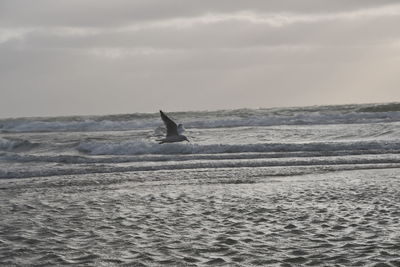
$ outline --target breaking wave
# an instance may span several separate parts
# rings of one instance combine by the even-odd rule
[[[77,148],[80,152],[86,153],[92,155],[133,155],[156,154],[166,155],[171,154],[210,154],[233,153],[260,152],[285,152],[308,151],[323,151],[327,152],[334,151],[349,151],[360,150],[364,151],[373,150],[392,151],[400,149],[400,143],[395,141],[370,141],[348,142],[323,142],[301,143],[272,143],[250,144],[235,145],[225,144],[212,144],[208,145],[190,144],[167,144],[161,145],[154,143],[139,141],[128,141],[115,143],[111,142],[87,141],[79,144]]]
[[[312,167],[311,172],[322,171],[332,171],[347,170],[368,169],[391,168],[400,168],[400,158],[395,156],[391,157],[384,156],[380,158],[373,157],[359,158],[338,158],[334,158],[296,159],[291,158],[274,160],[265,159],[253,160],[219,160],[215,161],[205,160],[199,160],[184,162],[173,161],[166,164],[162,163],[134,164],[123,165],[105,164],[93,164],[81,166],[80,168],[73,168],[66,166],[54,166],[44,169],[42,168],[18,170],[0,170],[0,178],[19,178],[38,177],[62,175],[73,175],[84,174],[105,173],[128,172],[159,171],[164,170],[170,171],[174,170],[218,168],[249,168],[280,167],[285,168],[295,167],[299,172],[298,167]]]
[[[138,121],[118,121],[102,120],[100,121],[92,120],[52,121],[34,120],[21,121],[13,121],[6,123],[4,123],[0,129],[4,132],[73,132],[96,131],[105,131],[112,130],[116,131],[146,128],[147,127],[151,127],[158,124],[154,122]]]
[[[335,124],[370,123],[400,121],[400,112],[399,108],[400,104],[391,104],[389,105],[339,106],[311,107],[299,109],[267,109],[249,110],[245,109],[241,110],[206,112],[191,112],[171,113],[170,115],[180,122],[184,123],[186,128],[217,128],[226,127],[259,126],[294,125]],[[132,114],[108,116],[78,117],[40,118],[12,119],[0,120],[0,131],[5,132],[57,132],[114,131],[118,131],[156,128],[162,124],[158,114]]]
[[[0,138],[0,150],[6,151],[21,150],[28,150],[38,145],[27,140],[20,139],[16,139]]]
[[[358,110],[360,112],[395,112],[400,111],[400,103],[391,103],[387,104],[380,104],[363,107]]]
[[[400,116],[399,103],[385,105],[361,105],[260,109],[252,110],[248,109],[202,112],[168,113],[172,118],[185,124],[193,143],[176,143],[160,145],[152,140],[157,136],[164,134],[161,128],[162,124],[158,114],[135,114],[104,116],[79,116],[73,117],[0,119],[0,178],[38,177],[42,176],[140,171],[148,171],[217,168],[253,168],[272,167],[271,171],[277,168],[299,170],[306,166],[312,172],[329,169],[334,170],[372,168],[387,168],[400,167],[400,144],[399,133]],[[229,127],[238,127],[235,129],[224,129]],[[266,128],[262,126],[279,126]]]

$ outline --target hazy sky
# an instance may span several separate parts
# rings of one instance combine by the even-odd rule
[[[194,0],[139,0],[0,0],[0,117],[149,112],[157,112],[160,108],[169,111],[239,108],[400,101],[400,2],[396,0],[282,0],[276,1]]]

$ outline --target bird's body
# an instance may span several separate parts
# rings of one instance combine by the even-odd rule
[[[184,130],[182,123],[178,125],[160,110],[160,115],[166,127],[167,131],[166,137],[156,141],[159,141],[159,144],[168,143],[178,142],[185,141],[189,141],[186,136],[185,136],[181,134]]]
[[[159,144],[168,143],[178,142],[185,141],[185,140],[188,141],[186,137],[182,135],[179,135],[175,136],[171,136],[161,139],[160,139],[156,141],[160,141]]]

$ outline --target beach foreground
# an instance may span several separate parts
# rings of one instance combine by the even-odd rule
[[[206,266],[210,265],[243,266],[255,265],[298,266],[400,266],[400,192],[400,170],[396,168],[329,172],[320,171],[307,174],[307,167],[295,167],[303,170],[304,174],[287,176],[275,175],[271,168],[246,168],[131,172],[76,175],[29,179],[0,179],[0,217],[0,261],[2,265],[46,265],[79,264],[102,266],[118,265],[143,266]]]

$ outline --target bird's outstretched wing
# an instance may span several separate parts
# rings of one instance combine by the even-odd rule
[[[178,133],[177,124],[173,121],[160,110],[161,119],[162,119],[167,129],[167,137],[169,136],[173,136],[178,135]]]

